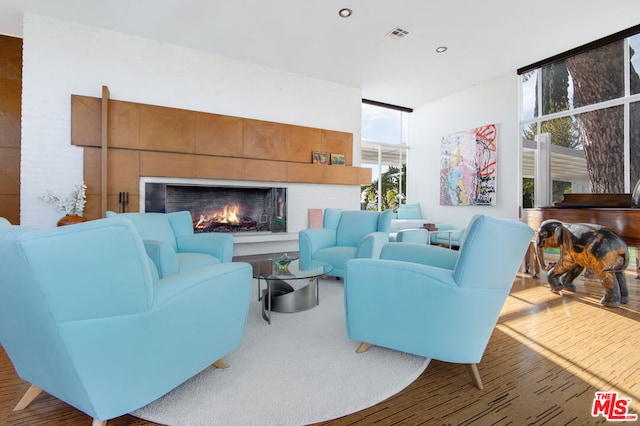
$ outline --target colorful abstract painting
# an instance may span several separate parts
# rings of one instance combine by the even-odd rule
[[[496,148],[497,132],[495,123],[485,126],[452,134],[442,138],[440,182],[440,205],[496,205],[496,174],[497,152]]]

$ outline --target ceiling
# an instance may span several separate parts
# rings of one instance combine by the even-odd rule
[[[158,0],[111,1],[98,0],[0,0],[0,34],[22,37],[22,13],[26,11],[67,21],[120,32],[188,47],[362,89],[363,98],[414,108],[527,65],[638,24],[640,0],[618,0],[610,2],[599,0],[540,0],[530,3],[507,0]],[[409,32],[403,39],[391,39],[385,35],[397,27]],[[350,18],[339,18],[338,9],[349,7],[354,11]],[[449,48],[445,53],[437,54],[435,48],[444,45]]]

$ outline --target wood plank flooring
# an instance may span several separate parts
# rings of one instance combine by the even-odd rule
[[[599,302],[603,292],[599,281],[580,277],[576,281],[578,291],[560,296],[549,292],[545,279],[533,279],[527,274],[518,274],[479,368],[485,389],[481,391],[473,386],[465,366],[434,361],[418,379],[398,394],[372,407],[345,417],[321,423],[317,426],[383,425],[579,425],[608,423],[602,416],[595,418],[590,415],[595,391],[617,391],[624,397],[631,398],[631,413],[640,413],[640,281],[629,271],[630,302],[617,309],[600,307]],[[11,410],[30,386],[17,377],[3,349],[0,353],[0,425],[30,426],[35,425],[90,425],[89,417],[43,392],[26,410],[17,413]],[[128,415],[108,421],[110,426],[154,425]]]

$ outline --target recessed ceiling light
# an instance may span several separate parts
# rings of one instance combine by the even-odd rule
[[[443,53],[449,49],[445,46],[440,46],[436,48],[436,52],[439,53]]]
[[[338,13],[340,17],[345,18],[347,18],[351,16],[352,12],[352,10],[348,8],[341,8]]]

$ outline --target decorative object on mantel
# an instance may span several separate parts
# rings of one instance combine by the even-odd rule
[[[346,164],[345,161],[345,154],[331,153],[331,165],[338,165],[343,166]]]
[[[312,163],[315,164],[327,164],[328,162],[328,157],[326,152],[317,151],[313,151],[312,154]]]
[[[70,197],[66,198],[61,198],[53,194],[49,189],[44,195],[37,198],[47,203],[55,203],[59,212],[65,215],[57,222],[57,226],[63,226],[87,221],[82,215],[83,210],[86,203],[86,185],[84,183],[75,185]]]
[[[119,192],[119,203],[121,206],[121,213],[126,213],[127,209],[127,206],[129,202],[129,192]]]

